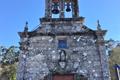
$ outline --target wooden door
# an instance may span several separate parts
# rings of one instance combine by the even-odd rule
[[[53,80],[74,80],[74,75],[72,74],[67,74],[63,75],[53,75]]]

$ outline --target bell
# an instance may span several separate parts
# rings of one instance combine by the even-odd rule
[[[57,9],[53,9],[52,12],[54,14],[59,14],[59,10]]]
[[[67,7],[66,11],[69,12],[71,11],[70,7]]]
[[[59,14],[59,9],[58,8],[59,4],[58,3],[54,3],[52,13],[55,14]]]
[[[66,11],[69,12],[71,11],[70,6],[70,4],[68,2],[67,5]]]

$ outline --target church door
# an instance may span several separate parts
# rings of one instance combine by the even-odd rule
[[[61,75],[55,74],[57,75],[53,75],[53,80],[74,80],[74,75],[73,74],[69,74]]]

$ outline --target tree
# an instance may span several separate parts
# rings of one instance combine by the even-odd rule
[[[112,49],[112,52],[109,58],[110,70],[112,80],[118,80],[116,78],[115,67],[114,69],[115,64],[120,64],[120,47],[115,47],[117,48]]]
[[[19,48],[15,46],[12,46],[8,48],[6,48],[2,46],[0,46],[0,80],[16,80],[16,65],[18,61],[19,52]]]
[[[6,54],[5,52],[2,60],[2,64],[7,64],[5,65],[9,64],[13,64],[18,61],[19,50],[18,47],[14,46],[12,46],[7,49],[6,50]]]

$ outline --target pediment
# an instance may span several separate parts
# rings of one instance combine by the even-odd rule
[[[91,29],[84,25],[80,25],[82,24],[78,25],[66,25],[68,26],[64,25],[52,25],[40,26],[32,32],[41,33],[66,33],[64,32],[69,33],[76,33],[74,32],[78,33],[82,33],[86,32],[84,33],[89,32],[93,32],[95,31]]]
[[[47,35],[48,36],[63,35],[87,35],[85,34],[90,35],[92,35],[90,34],[95,35],[95,30],[93,30],[89,28],[85,25],[81,23],[75,23],[73,24],[69,23],[71,24],[66,23],[54,24],[56,23],[53,24],[49,23],[47,24],[41,24],[41,26],[40,26],[34,30],[30,32],[29,31],[29,35],[30,37],[39,35],[46,36]]]

